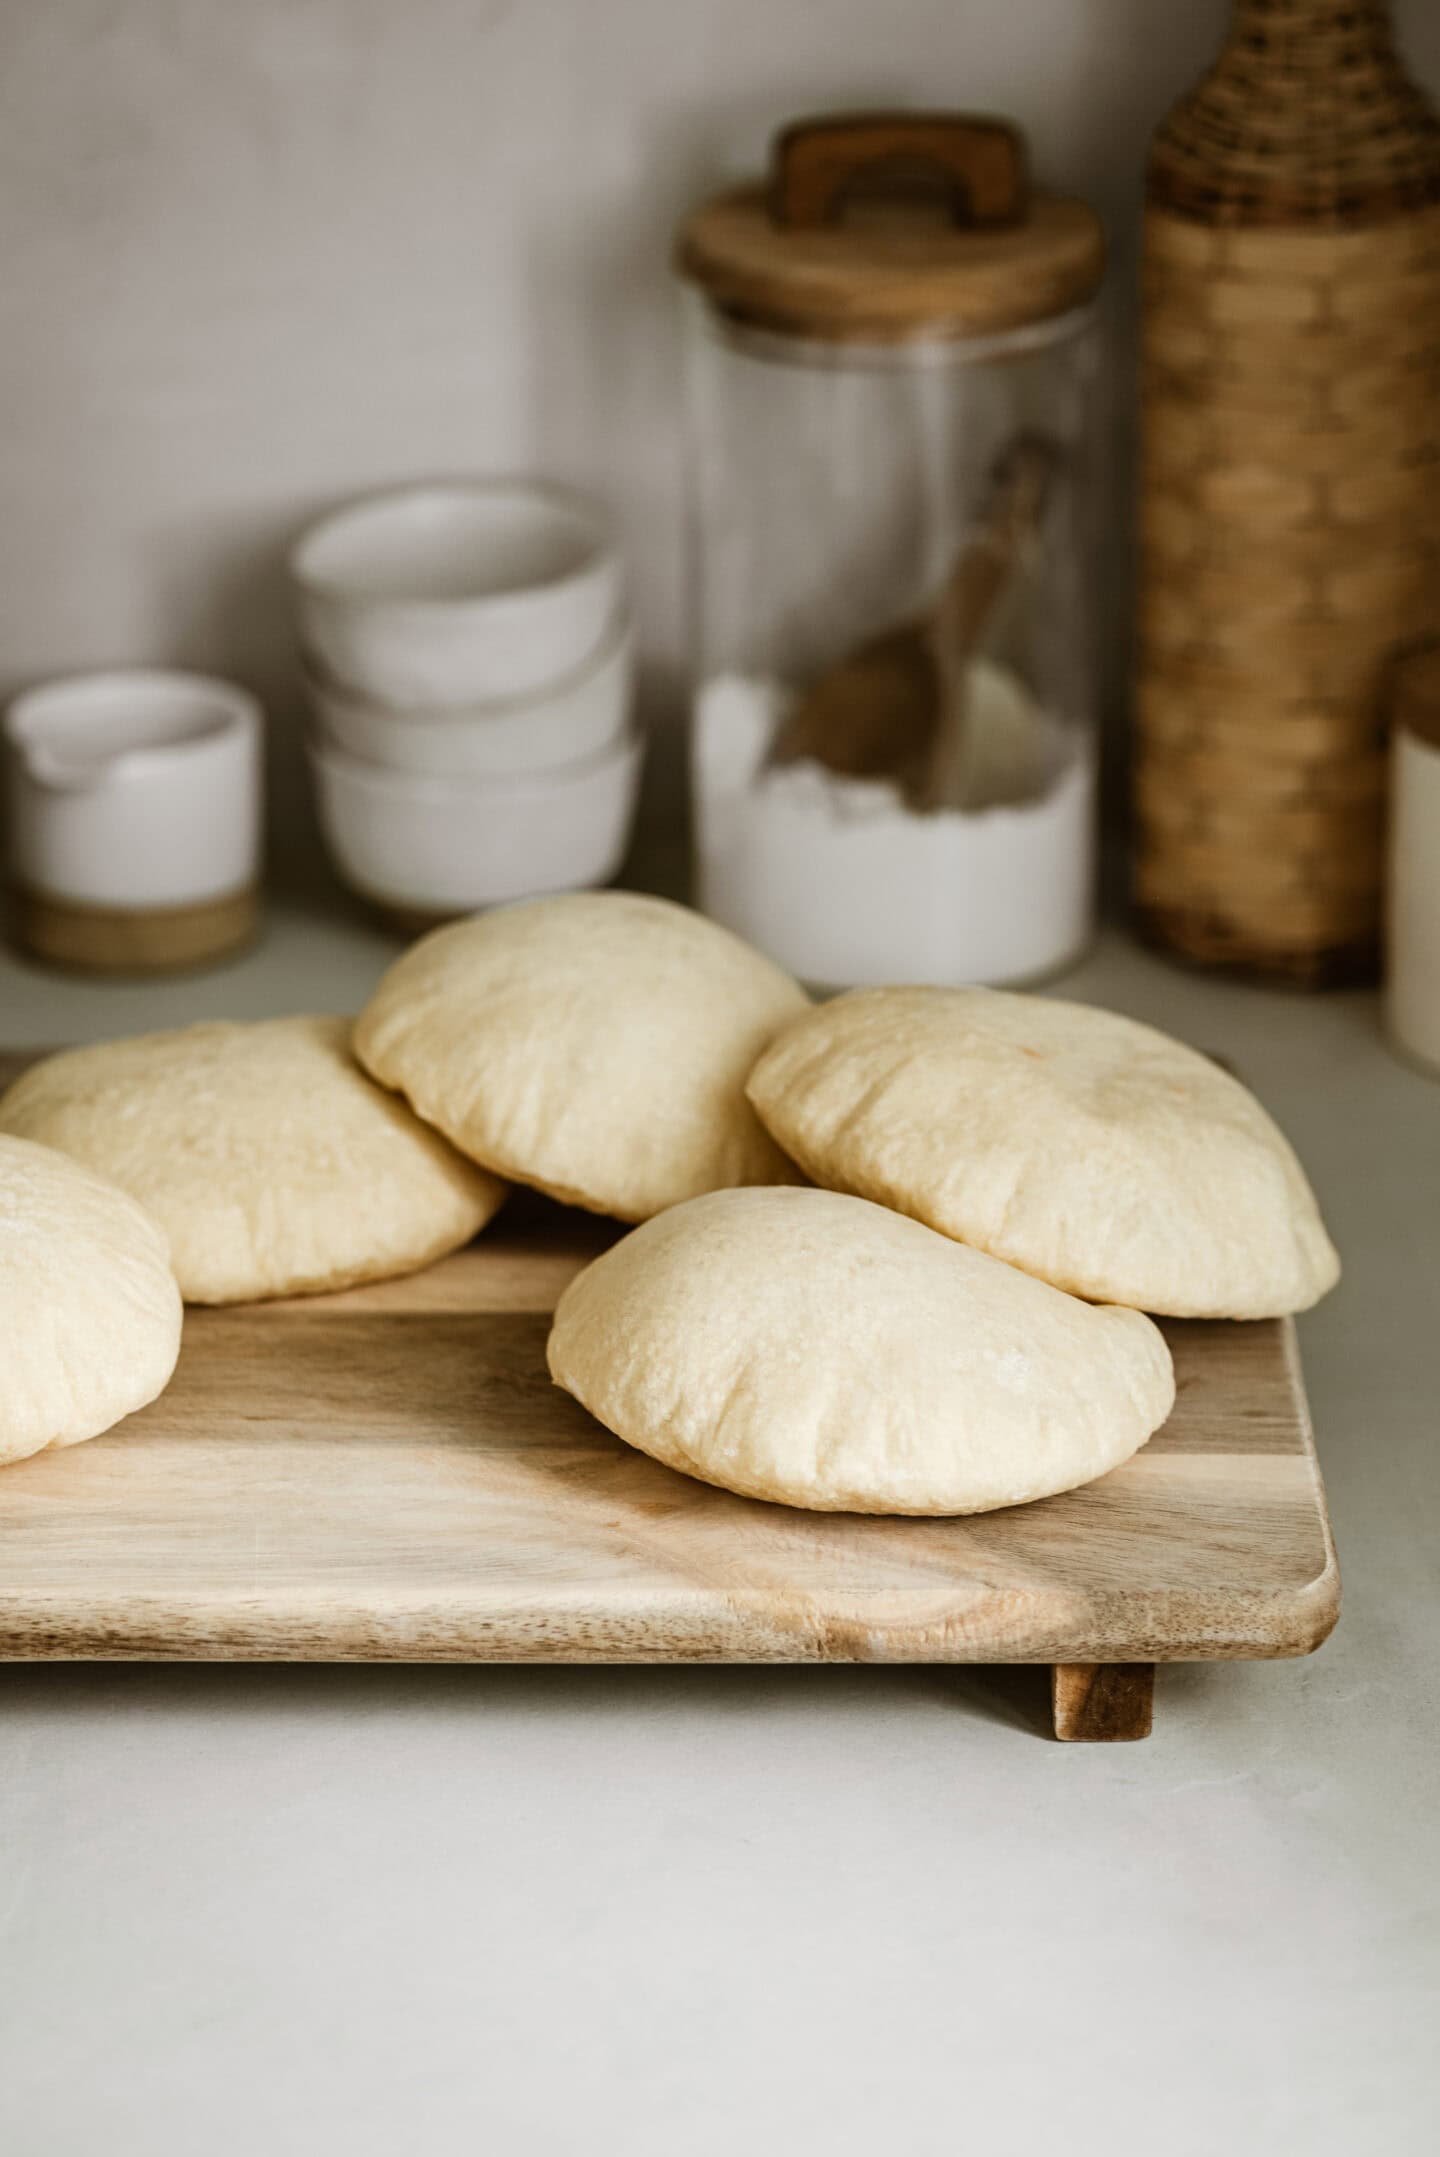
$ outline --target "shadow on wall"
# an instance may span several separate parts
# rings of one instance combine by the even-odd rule
[[[260,697],[267,717],[267,843],[272,880],[305,882],[321,853],[304,765],[303,741],[305,721],[299,659],[286,571],[289,547],[303,520],[265,518],[218,536],[210,522],[197,520],[191,546],[173,527],[156,536],[155,615],[168,631],[169,663],[240,680]],[[314,515],[330,505],[324,501],[315,503]]]

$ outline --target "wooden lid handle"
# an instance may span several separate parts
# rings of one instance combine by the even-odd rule
[[[770,211],[776,224],[793,229],[815,229],[841,220],[848,196],[862,176],[873,182],[885,173],[928,166],[948,182],[955,224],[990,229],[1014,226],[1027,215],[1028,187],[1023,139],[1017,129],[1003,120],[955,114],[877,113],[828,116],[794,122],[777,135],[773,152]]]

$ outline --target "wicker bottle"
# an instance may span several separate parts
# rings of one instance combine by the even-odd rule
[[[1384,677],[1393,653],[1440,617],[1440,123],[1395,56],[1385,0],[1236,0],[1230,39],[1215,69],[1160,127],[1148,166],[1144,256],[1142,556],[1136,730],[1136,898],[1143,927],[1154,940],[1193,960],[1313,986],[1371,974],[1378,950],[1385,782]]]

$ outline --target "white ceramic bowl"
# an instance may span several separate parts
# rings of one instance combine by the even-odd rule
[[[322,742],[370,763],[417,774],[465,776],[533,773],[588,760],[619,743],[629,726],[633,688],[633,636],[627,622],[615,626],[601,651],[575,673],[533,696],[446,712],[402,710],[360,698],[309,667],[306,688]]]
[[[370,699],[404,708],[448,708],[530,695],[577,671],[598,648],[619,611],[621,567],[601,512],[577,494],[530,482],[456,482],[398,488],[361,499],[314,523],[297,541],[290,558],[303,640],[333,681]]]
[[[616,874],[628,843],[643,757],[643,738],[634,730],[596,757],[544,773],[448,779],[397,773],[312,741],[310,753],[322,828],[339,875],[359,894],[390,907],[428,913],[460,913],[518,898],[603,884]]]
[[[118,909],[169,908],[201,903],[247,888],[258,875],[261,837],[262,721],[259,705],[244,689],[218,679],[162,670],[124,670],[79,675],[47,683],[15,698],[4,718],[9,867],[16,880],[32,891],[75,904]]]

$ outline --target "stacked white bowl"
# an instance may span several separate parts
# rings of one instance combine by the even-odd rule
[[[307,670],[312,729],[309,749],[323,833],[340,876],[365,899],[406,916],[446,916],[526,896],[605,883],[620,867],[633,819],[643,749],[633,718],[633,646],[619,558],[602,514],[578,494],[528,481],[459,481],[402,487],[362,498],[330,514],[301,534],[290,563]]]

